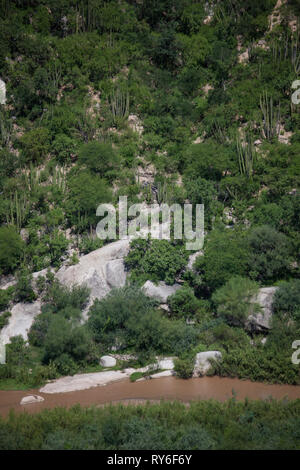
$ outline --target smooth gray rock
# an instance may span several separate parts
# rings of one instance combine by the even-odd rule
[[[204,254],[203,250],[200,250],[190,255],[188,260],[187,269],[194,271],[193,266],[195,262],[198,257],[199,256],[203,256]]]
[[[261,331],[269,330],[271,328],[272,312],[272,306],[274,295],[278,287],[272,286],[274,287],[265,287],[260,289],[257,295],[253,297],[252,302],[257,304],[261,307],[261,311],[256,313],[249,314],[246,324],[248,330],[256,331],[260,332]]]
[[[38,299],[38,301],[31,303],[19,303],[15,305],[11,310],[11,315],[9,319],[9,323],[3,328],[0,334],[0,337],[4,345],[10,343],[10,338],[13,336],[21,335],[26,341],[28,337],[28,332],[36,316],[41,313],[41,303]]]
[[[167,302],[168,297],[176,292],[181,286],[180,284],[175,283],[174,285],[170,286],[161,281],[156,285],[151,281],[148,280],[142,287],[142,289],[147,296],[153,298],[163,304],[166,304]]]
[[[20,403],[21,405],[32,404],[42,402],[44,401],[44,398],[40,396],[36,395],[31,395],[29,396],[23,397]]]
[[[110,356],[102,356],[100,360],[100,362],[101,366],[106,367],[114,367],[116,364],[116,359],[114,357]]]
[[[223,357],[220,351],[207,351],[205,352],[201,352],[196,355],[195,363],[194,368],[194,376],[204,375],[207,373],[211,366],[211,362],[210,361],[211,359],[215,360],[219,360]]]
[[[168,370],[173,370],[174,368],[174,363],[173,358],[171,358],[165,357],[167,358],[163,358],[159,360],[158,360],[157,364],[159,369]]]
[[[126,282],[126,274],[123,259],[114,259],[116,260],[109,261],[106,266],[106,280],[109,286],[113,288],[119,288],[124,286]]]
[[[90,302],[97,298],[98,299],[105,297],[112,287],[122,287],[125,285],[126,275],[123,263],[123,259],[127,254],[129,250],[129,240],[118,240],[88,254],[80,258],[79,263],[75,265],[61,268],[56,274],[56,278],[63,284],[69,287],[75,284],[80,285],[85,285],[91,289]]]

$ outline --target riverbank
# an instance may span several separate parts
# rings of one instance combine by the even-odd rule
[[[245,380],[215,377],[196,378],[185,380],[174,377],[167,377],[133,383],[127,378],[117,382],[88,389],[75,391],[67,393],[44,393],[38,390],[22,391],[0,391],[0,412],[1,416],[7,416],[11,409],[18,413],[23,412],[35,413],[45,409],[51,409],[57,407],[64,407],[68,408],[77,404],[85,407],[102,405],[111,403],[141,400],[154,401],[167,400],[176,400],[187,403],[197,400],[207,400],[212,399],[223,402],[235,396],[238,401],[247,398],[251,400],[265,400],[271,397],[280,400],[285,398],[289,400],[300,399],[300,386],[271,384],[262,383]],[[21,406],[20,401],[25,395],[39,395],[44,398],[44,402]]]

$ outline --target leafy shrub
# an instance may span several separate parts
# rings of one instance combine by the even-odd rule
[[[26,162],[41,163],[45,158],[49,150],[49,139],[50,141],[49,131],[45,128],[40,127],[40,128],[33,129],[27,132],[22,136],[21,141],[22,151]]]
[[[21,238],[13,226],[2,226],[0,229],[0,268],[4,274],[7,274],[13,272],[21,262],[24,249],[24,244]]]
[[[84,165],[88,168],[93,172],[98,173],[101,178],[105,176],[109,178],[109,177],[116,176],[115,170],[117,170],[119,163],[119,158],[115,150],[111,144],[98,142],[96,141],[92,141],[86,144],[85,144],[79,149],[78,158],[80,164]]]
[[[188,286],[184,286],[180,289],[179,289],[172,295],[168,299],[168,305],[174,315],[180,317],[186,318],[190,318],[194,316],[199,306],[199,302],[197,298],[196,298],[192,289]]]
[[[17,282],[15,286],[15,300],[19,302],[33,302],[37,297],[32,287],[32,276],[28,270],[24,268],[18,272],[17,275]]]
[[[166,240],[152,240],[136,239],[131,242],[131,248],[129,253],[125,259],[125,264],[127,268],[131,270],[131,275],[133,280],[138,280],[140,283],[148,279],[155,281],[164,281],[168,284],[174,284],[176,278],[185,267],[187,260],[187,254],[182,247],[173,245]]]
[[[201,278],[201,286],[210,292],[220,287],[234,275],[244,276],[246,269],[246,265],[248,258],[248,252],[244,242],[243,237],[240,233],[234,230],[227,231],[213,230],[207,238],[204,248],[204,256],[199,256],[196,260],[194,265]]]
[[[174,370],[179,377],[185,379],[191,378],[193,374],[194,366],[193,361],[192,361],[188,359],[176,359],[174,362]]]
[[[258,290],[258,286],[255,282],[250,280],[251,279],[236,276],[231,278],[226,284],[214,292],[212,296],[212,300],[217,306],[217,312],[219,316],[224,316],[230,325],[234,325],[243,326],[248,316],[252,313],[258,310],[258,307],[250,301]]]
[[[300,279],[295,279],[288,282],[282,283],[276,291],[274,296],[272,308],[276,314],[283,314],[287,313],[291,315],[295,320],[300,320]]]
[[[261,282],[269,282],[285,278],[288,274],[291,260],[290,255],[291,248],[289,239],[283,234],[277,231],[269,225],[263,225],[255,228],[251,230],[247,237],[247,244],[249,247],[249,256],[247,261],[249,274],[251,278]]]
[[[13,287],[10,287],[6,289],[0,289],[0,311],[1,311],[7,308],[9,304],[10,301],[12,300],[14,289]]]
[[[0,315],[0,332],[3,327],[4,327],[9,323],[9,319],[11,315],[12,314],[8,311],[4,312],[3,311]]]

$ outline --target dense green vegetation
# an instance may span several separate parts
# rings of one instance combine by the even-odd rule
[[[76,450],[80,449],[91,450],[125,450],[204,450],[225,449],[229,450],[245,449],[250,450],[299,449],[300,443],[299,400],[291,402],[270,400],[238,402],[233,398],[224,403],[213,401],[194,401],[189,408],[178,402],[167,402],[156,405],[122,406],[112,406],[98,409],[94,408],[86,409],[76,406],[70,409],[58,408],[31,415],[27,413],[17,415],[13,413],[6,419],[0,419],[0,449],[13,450],[17,449],[54,450]]]
[[[7,103],[0,106],[0,273],[5,282],[14,276],[16,285],[0,292],[0,329],[6,326],[13,303],[43,300],[43,309],[29,331],[29,345],[17,336],[8,347],[7,364],[0,367],[1,384],[11,379],[16,387],[33,386],[60,375],[99,368],[99,355],[116,351],[137,354],[135,365],[149,363],[157,353],[179,356],[177,367],[181,376],[190,376],[190,363],[197,352],[213,349],[222,351],[223,362],[213,365],[211,373],[275,382],[300,384],[300,368],[291,362],[292,342],[300,338],[299,253],[300,106],[291,103],[291,84],[299,77],[299,27],[292,31],[289,22],[300,15],[297,1],[287,0],[277,16],[278,23],[270,29],[269,18],[276,0],[241,0],[203,1],[175,0],[119,1],[91,0],[84,2],[49,0],[12,1],[2,0],[0,11],[0,58],[1,78],[6,84]],[[89,309],[87,323],[81,324],[82,312],[87,306],[89,293],[82,285],[69,290],[59,285],[50,273],[33,282],[32,273],[51,267],[56,270],[64,264],[75,264],[80,256],[101,247],[104,242],[95,236],[97,206],[103,202],[116,203],[120,195],[127,195],[130,203],[143,202],[204,204],[206,237],[202,255],[197,258],[192,271],[186,269],[189,253],[183,240],[134,240],[125,261],[130,285],[113,291]],[[247,316],[257,308],[250,301],[259,287],[277,285],[271,331],[258,332],[247,329]],[[168,299],[168,312],[149,300],[139,289],[146,280],[182,283],[182,289]],[[143,132],[135,132],[128,117],[132,115]],[[148,181],[140,181],[139,175],[146,170],[151,173]]]

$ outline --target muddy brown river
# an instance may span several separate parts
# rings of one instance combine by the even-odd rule
[[[111,403],[143,403],[144,401],[177,400],[187,403],[194,400],[215,399],[221,401],[225,401],[233,396],[232,391],[234,390],[237,399],[241,400],[246,398],[253,399],[266,399],[270,397],[281,399],[286,397],[291,400],[300,398],[300,386],[286,385],[274,385],[229,378],[207,377],[185,380],[173,377],[155,379],[132,383],[127,379],[104,386],[89,389],[81,391],[52,394],[42,394],[38,390],[22,391],[0,391],[0,414],[5,417],[11,408],[18,412],[26,411],[32,413],[60,406],[69,407],[79,403],[81,406],[100,405]],[[38,394],[44,398],[45,402],[21,406],[20,402],[23,396]]]

